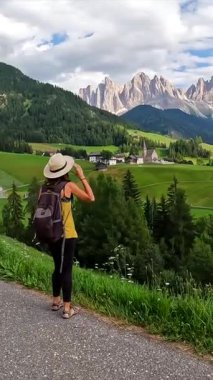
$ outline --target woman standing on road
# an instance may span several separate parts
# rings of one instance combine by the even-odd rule
[[[74,253],[76,242],[78,236],[75,227],[72,211],[72,198],[75,196],[82,201],[91,202],[95,200],[93,192],[86,178],[80,165],[75,164],[73,158],[68,156],[64,156],[60,153],[56,153],[50,158],[48,164],[45,166],[43,174],[47,180],[46,185],[54,186],[64,182],[65,185],[61,191],[61,207],[64,230],[64,237],[49,245],[49,247],[53,257],[55,268],[52,277],[53,299],[52,310],[56,311],[63,307],[63,318],[67,319],[76,314],[77,309],[73,307],[71,303],[72,283],[72,269]],[[85,190],[83,190],[73,182],[69,181],[68,173],[74,167],[74,172],[81,182]],[[60,296],[61,288],[63,295],[63,304],[62,302]]]

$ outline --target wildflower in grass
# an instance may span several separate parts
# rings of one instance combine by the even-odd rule
[[[171,284],[168,282],[166,282],[165,285],[168,286]]]
[[[74,265],[77,267],[79,267],[79,263],[80,264],[78,260],[77,259],[74,261]]]

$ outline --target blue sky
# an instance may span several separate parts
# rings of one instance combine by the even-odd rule
[[[64,42],[69,38],[68,34],[65,32],[61,33],[59,32],[55,32],[57,33],[53,33],[49,40],[46,40],[42,41],[36,45],[39,47],[46,45],[51,45],[55,46],[59,45]]]

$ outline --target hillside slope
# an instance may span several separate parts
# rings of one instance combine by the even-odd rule
[[[3,138],[9,134],[13,139],[23,139],[27,141],[38,142],[61,142],[82,145],[101,145],[120,144],[125,138],[127,132],[124,130],[125,126],[125,122],[110,113],[89,106],[77,96],[72,93],[48,84],[44,84],[25,76],[22,72],[15,68],[0,62],[0,137]]]
[[[122,117],[125,121],[133,123],[139,128],[145,131],[156,132],[160,133],[164,135],[169,135],[175,137],[181,137],[188,138],[197,136],[201,136],[204,141],[213,144],[213,120],[209,119],[199,118],[195,116],[187,114],[177,109],[160,110],[151,106],[140,105],[125,113]]]

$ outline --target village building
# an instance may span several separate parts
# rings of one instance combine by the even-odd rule
[[[130,155],[127,160],[127,163],[131,164],[135,164],[140,165],[144,163],[144,160],[142,156],[132,155]]]
[[[100,162],[105,164],[106,165],[112,166],[117,164],[117,159],[116,157],[112,157],[108,159],[103,159],[103,158],[100,153],[92,153],[87,157],[89,157],[89,161],[93,163],[100,163]]]
[[[89,157],[89,161],[95,163],[99,162],[102,158],[100,153],[91,153],[87,156]]]
[[[107,169],[107,164],[106,164],[103,162],[100,161],[96,163],[96,167],[95,165],[97,171],[106,171]]]
[[[115,157],[118,165],[120,163],[125,163],[125,155],[123,154],[116,154]]]
[[[143,148],[143,157],[144,163],[155,163],[159,162],[159,158],[157,153],[155,149],[147,149],[146,144],[144,139]]]
[[[108,161],[107,159],[105,163],[109,165],[110,166],[118,164],[117,163],[117,161],[115,157],[111,157]]]

